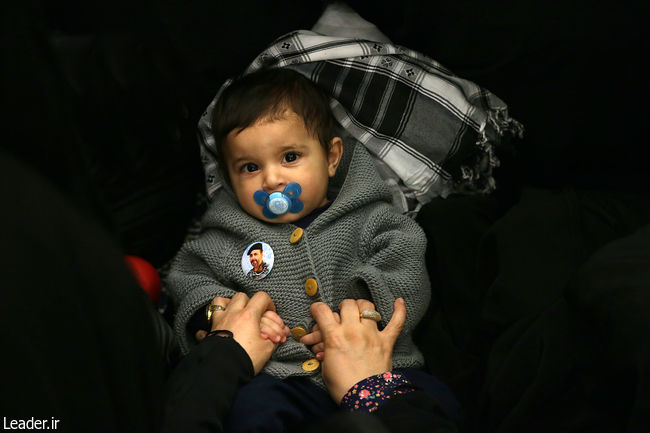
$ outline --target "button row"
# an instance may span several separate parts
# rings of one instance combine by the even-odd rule
[[[316,295],[318,291],[318,284],[314,278],[308,278],[305,283],[305,293],[311,297]],[[302,363],[302,370],[309,372],[317,370],[320,366],[320,362],[316,358],[312,358]],[[295,244],[301,240],[304,232],[303,228],[296,228],[292,233],[289,240],[291,244]],[[291,334],[295,341],[299,341],[307,332],[303,327],[296,327],[291,330]]]

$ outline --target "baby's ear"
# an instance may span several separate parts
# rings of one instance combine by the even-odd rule
[[[329,177],[333,177],[335,174],[341,160],[342,154],[342,141],[340,137],[334,137],[330,142],[328,154],[328,173]]]

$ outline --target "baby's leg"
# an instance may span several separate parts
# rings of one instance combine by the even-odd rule
[[[292,377],[281,380],[264,373],[260,373],[249,383],[241,388],[236,395],[229,420],[226,426],[226,433],[278,433],[288,431],[295,425],[306,419],[318,418],[331,413],[337,408],[327,392],[313,383],[307,377]]]

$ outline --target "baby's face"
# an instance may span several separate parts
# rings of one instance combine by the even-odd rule
[[[229,174],[232,186],[241,207],[250,215],[261,220],[273,223],[290,223],[307,215],[317,208],[327,203],[328,178],[334,176],[339,163],[342,151],[342,144],[340,138],[334,138],[329,153],[324,150],[317,138],[313,137],[306,128],[301,117],[289,110],[281,120],[258,122],[235,135],[236,130],[229,133],[223,146],[223,159]],[[300,213],[286,213],[271,220],[263,216],[261,206],[255,203],[253,196],[256,191],[263,190],[269,194],[282,191],[289,182],[297,182],[302,188],[302,192],[298,198],[305,206]]]

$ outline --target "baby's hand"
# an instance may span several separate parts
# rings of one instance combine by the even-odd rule
[[[269,340],[275,343],[281,343],[285,342],[287,337],[290,333],[289,328],[284,323],[281,317],[275,312],[268,309],[262,316],[260,324],[261,337]]]
[[[300,342],[306,345],[311,345],[311,351],[315,354],[317,359],[321,362],[324,358],[324,345],[322,335],[319,328],[318,324],[315,324],[312,329],[311,333],[307,334],[301,338]],[[333,314],[336,321],[340,324],[340,317],[338,313],[334,312]]]
[[[308,346],[311,346],[311,351],[315,354],[317,359],[322,361],[323,357],[324,344],[322,338],[320,330],[317,324],[312,328],[312,332],[305,335],[301,338],[300,342]]]

